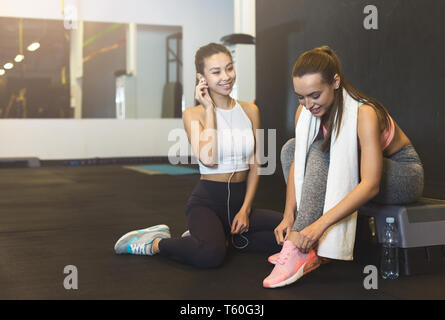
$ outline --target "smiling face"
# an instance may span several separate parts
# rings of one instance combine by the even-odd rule
[[[204,73],[203,75],[209,87],[211,93],[216,94],[224,95],[225,96],[230,94],[236,79],[236,74],[231,57],[224,53],[220,52],[221,53],[214,54],[204,59]],[[198,77],[203,76],[200,74],[198,74]]]
[[[338,89],[340,84],[340,78],[337,74],[334,76],[334,80],[331,85],[322,80],[321,73],[316,73],[314,74],[307,74],[300,77],[294,77],[293,80],[294,89],[300,104],[310,111],[315,116],[320,118],[328,114],[330,109],[334,102],[335,89]]]

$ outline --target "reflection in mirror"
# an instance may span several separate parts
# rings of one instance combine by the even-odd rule
[[[182,114],[183,102],[182,79],[182,32],[180,27],[137,25],[135,33],[129,25],[126,37],[136,45],[127,45],[127,72],[116,70],[116,117],[121,119],[136,118],[180,118]],[[131,48],[135,48],[134,52]]]
[[[181,117],[183,100],[182,87],[182,27],[144,25],[92,22],[84,22],[82,97],[82,118],[107,118],[130,119],[153,118],[168,118]]]
[[[69,59],[69,31],[64,28],[63,21],[55,20],[25,19],[19,18],[0,18],[0,118],[70,118],[74,115],[70,104]]]
[[[115,118],[116,114],[115,99],[115,72],[121,70],[125,73],[126,67],[126,29],[127,25],[118,23],[83,22],[83,40],[82,49],[83,53],[82,94],[82,118]]]
[[[77,28],[65,29],[63,21],[55,20],[10,18],[0,18],[0,93],[0,118],[106,118],[129,119],[154,118],[180,118],[184,109],[184,101],[182,85],[182,28],[177,26],[160,26],[95,22],[79,22]],[[31,52],[26,48],[35,41],[41,46]]]

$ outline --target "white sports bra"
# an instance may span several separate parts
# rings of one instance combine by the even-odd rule
[[[254,138],[252,124],[249,118],[236,100],[235,106],[228,110],[219,108],[215,108],[217,129],[217,148],[218,152],[217,163],[214,167],[208,167],[204,165],[198,159],[199,168],[201,174],[209,174],[228,173],[249,170],[249,164],[253,162],[254,147],[255,143]]]

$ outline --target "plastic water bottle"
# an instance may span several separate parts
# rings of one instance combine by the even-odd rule
[[[382,246],[381,263],[380,269],[382,278],[387,279],[393,280],[398,278],[399,273],[398,241],[399,237],[398,232],[393,217],[386,217],[386,224],[384,230],[384,234]]]

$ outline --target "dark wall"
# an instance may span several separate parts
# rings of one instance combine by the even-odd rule
[[[336,51],[342,62],[344,74],[358,89],[382,102],[402,129],[412,141],[424,164],[425,172],[425,196],[445,197],[445,135],[442,130],[445,126],[445,118],[443,110],[443,94],[445,81],[444,44],[445,17],[440,14],[445,12],[445,1],[429,0],[296,0],[256,0],[257,42],[257,102],[262,112],[261,116],[263,128],[277,128],[277,158],[283,143],[294,135],[294,118],[298,103],[292,88],[291,70],[298,56],[305,51],[323,45],[328,45]],[[365,5],[375,5],[378,10],[378,30],[366,30],[362,24],[366,16],[363,12]]]

